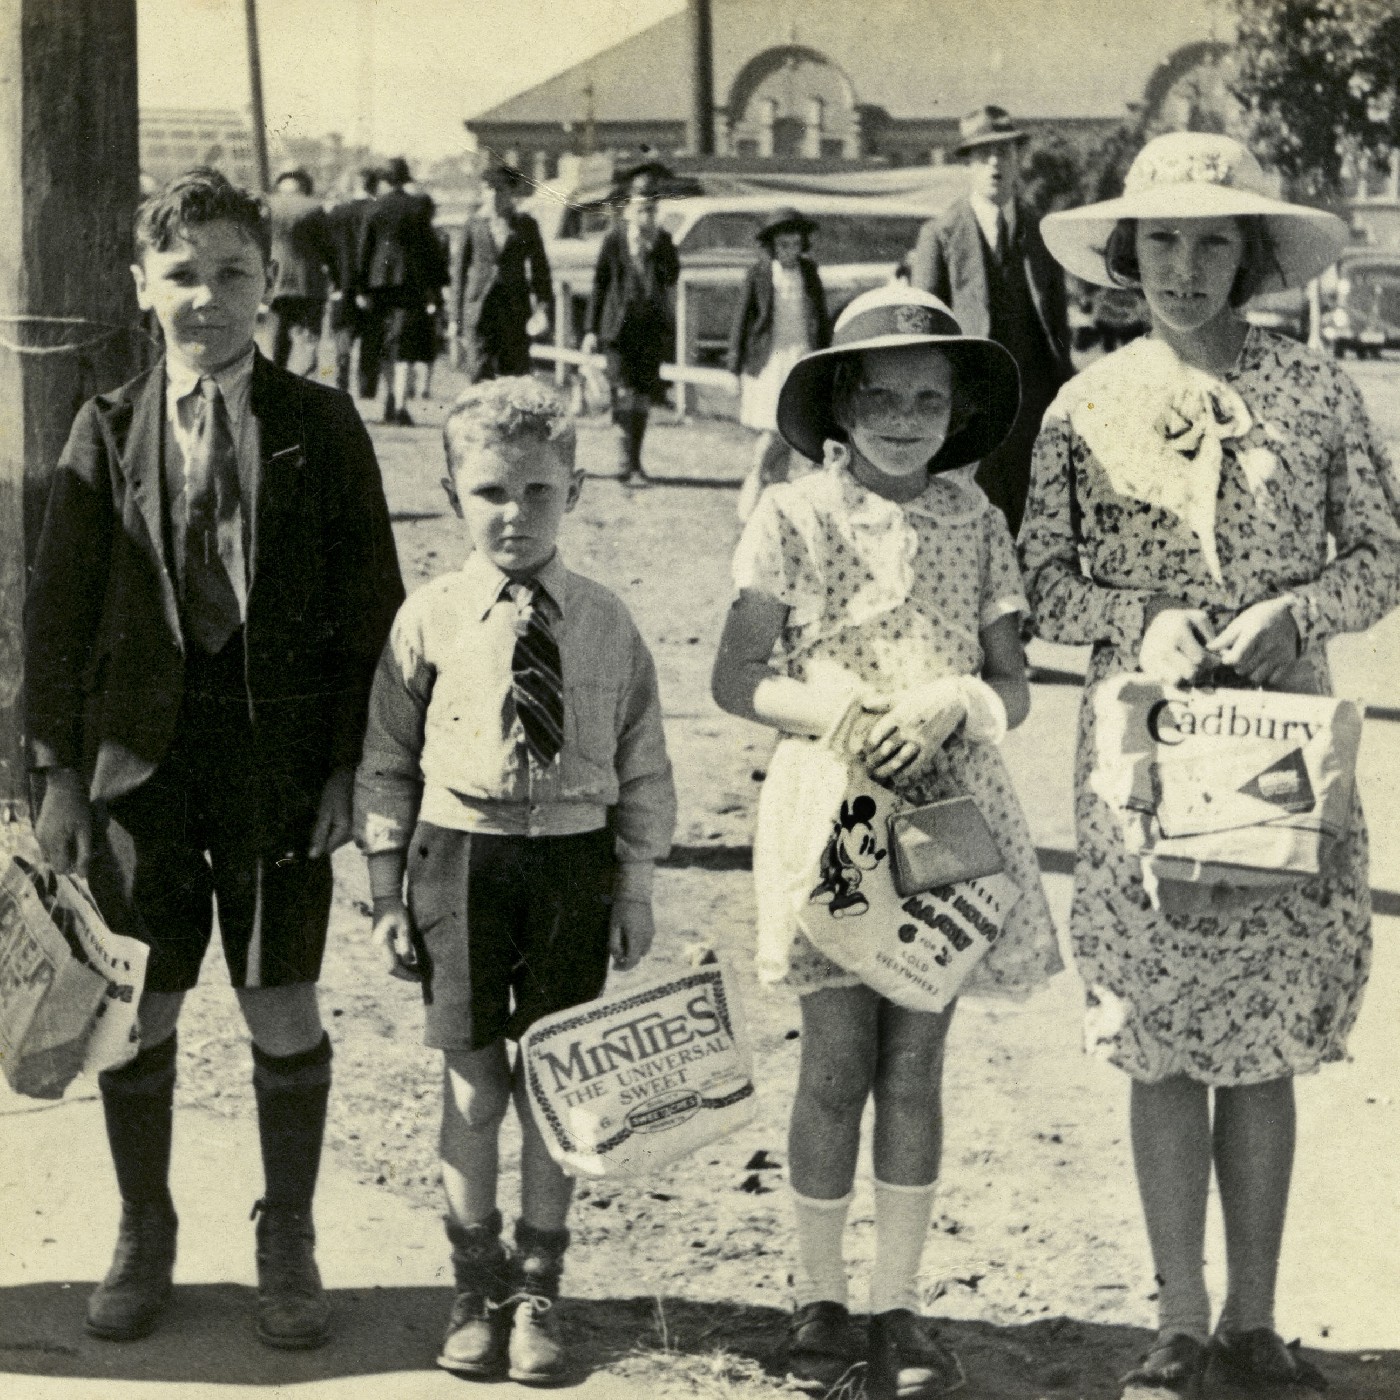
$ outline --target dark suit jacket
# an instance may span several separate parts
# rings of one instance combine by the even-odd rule
[[[276,279],[268,293],[269,300],[286,296],[310,297],[324,301],[329,291],[328,268],[334,263],[335,253],[323,208],[314,198],[297,193],[279,192],[271,195],[268,201],[271,218],[272,246],[271,255],[276,264]]]
[[[497,248],[488,220],[475,218],[466,227],[458,270],[459,307],[458,326],[464,336],[477,330],[487,298],[491,297],[492,317],[512,326],[518,321],[522,331],[531,314],[531,296],[548,308],[553,294],[551,269],[537,222],[530,215],[514,212],[509,219],[510,231],[502,247]]]
[[[604,349],[619,346],[625,327],[646,330],[646,340],[671,321],[666,293],[679,279],[680,266],[676,249],[667,231],[660,229],[647,257],[645,271],[640,275],[628,252],[625,229],[615,227],[604,237],[596,264],[588,327]]]
[[[88,775],[93,800],[115,798],[144,782],[165,755],[175,732],[183,694],[185,645],[170,557],[170,516],[163,471],[165,368],[163,360],[145,375],[82,405],[55,473],[27,599],[25,647],[27,730],[35,767],[69,766]],[[270,805],[314,805],[332,769],[358,762],[372,674],[403,592],[377,461],[364,426],[347,395],[276,368],[256,357],[249,404],[260,424],[261,458],[251,489],[246,675],[256,735],[248,760]]]
[[[910,284],[942,298],[950,307],[965,333],[984,337],[989,334],[989,322],[986,247],[974,212],[968,200],[957,201],[941,219],[928,221],[921,230],[910,260]],[[1054,363],[1054,374],[1061,383],[1074,373],[1070,360],[1064,273],[1045,248],[1033,210],[1019,201],[1016,207],[1016,223],[1030,293]]]
[[[771,257],[763,256],[749,268],[732,326],[727,365],[731,373],[759,374],[768,360],[772,345],[774,288]],[[823,287],[816,264],[804,255],[799,263],[804,288],[808,343],[815,350],[830,344],[831,326]]]
[[[448,279],[446,264],[432,228],[433,203],[429,197],[392,188],[374,200],[366,216],[357,269],[360,288],[371,291],[395,289],[428,302],[436,301]]]
[[[373,200],[365,196],[350,199],[332,207],[326,214],[327,229],[333,255],[330,265],[331,279],[339,296],[331,323],[337,329],[354,324],[354,297],[364,290],[359,281],[359,258],[365,223]]]

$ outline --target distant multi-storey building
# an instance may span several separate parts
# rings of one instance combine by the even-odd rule
[[[249,114],[244,110],[214,109],[141,108],[139,138],[142,177],[157,185],[196,165],[214,166],[237,184],[251,188],[258,183]]]

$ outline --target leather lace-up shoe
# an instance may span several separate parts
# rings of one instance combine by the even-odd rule
[[[1210,1348],[1214,1373],[1242,1392],[1253,1395],[1292,1399],[1325,1392],[1329,1385],[1326,1376],[1300,1353],[1298,1341],[1286,1344],[1277,1333],[1266,1327],[1242,1332],[1217,1331]]]
[[[315,1235],[310,1212],[259,1201],[255,1206],[257,1247],[256,1254],[258,1284],[257,1335],[264,1344],[281,1349],[309,1349],[321,1346],[329,1339],[330,1311],[314,1256]]]
[[[1122,1400],[1177,1400],[1181,1396],[1192,1400],[1201,1395],[1207,1356],[1205,1345],[1189,1335],[1178,1332],[1159,1336],[1137,1367],[1122,1377]]]
[[[152,1332],[171,1297],[178,1222],[174,1209],[167,1203],[150,1204],[124,1204],[115,1251],[109,1271],[89,1299],[85,1327],[93,1335],[110,1340],[133,1340]]]
[[[456,1294],[437,1365],[458,1375],[487,1379],[498,1378],[505,1373],[510,1314],[503,1306],[508,1290],[508,1257],[499,1237],[501,1226],[500,1212],[494,1212],[486,1222],[465,1227],[449,1217],[444,1221],[451,1245]]]

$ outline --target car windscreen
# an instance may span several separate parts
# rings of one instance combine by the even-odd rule
[[[920,215],[872,214],[825,214],[817,216],[819,226],[811,241],[811,254],[819,264],[833,264],[899,262],[911,251],[924,220]],[[700,216],[679,243],[681,253],[724,252],[755,253],[757,233],[767,218],[761,212],[717,212]]]

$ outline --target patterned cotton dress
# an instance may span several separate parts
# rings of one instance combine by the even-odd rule
[[[1154,911],[1111,809],[1091,790],[1094,687],[1106,677],[1135,669],[1147,599],[1162,594],[1207,611],[1213,633],[1252,603],[1289,594],[1304,648],[1283,689],[1318,694],[1331,692],[1324,643],[1336,633],[1365,629],[1400,602],[1400,528],[1397,524],[1397,483],[1353,382],[1332,361],[1280,336],[1251,327],[1234,367],[1200,393],[1201,373],[1185,370],[1163,343],[1147,338],[1105,358],[1066,385],[1047,414],[1037,445],[1020,555],[1039,634],[1051,641],[1094,646],[1079,721],[1075,795],[1078,851],[1071,922],[1076,961],[1087,990],[1087,1043],[1136,1079],[1151,1082],[1179,1074],[1216,1086],[1248,1085],[1304,1072],[1343,1057],[1366,983],[1371,951],[1367,839],[1358,801],[1353,831],[1328,875],[1268,892],[1237,916],[1177,917]]]
[[[864,489],[838,464],[765,492],[747,526],[733,561],[735,585],[767,594],[790,608],[777,648],[787,676],[811,681],[840,669],[881,693],[892,693],[949,676],[980,675],[983,662],[979,631],[1009,613],[1025,611],[1026,605],[1006,521],[974,484],[969,467],[935,477],[922,495],[901,507]],[[1030,833],[999,752],[993,744],[964,742],[960,730],[947,744],[935,769],[896,790],[916,804],[966,793],[976,800],[998,843],[1009,874],[1021,891],[1001,935],[964,984],[962,995],[1026,995],[1062,967]],[[813,947],[793,922],[786,984],[801,993],[859,982]]]

